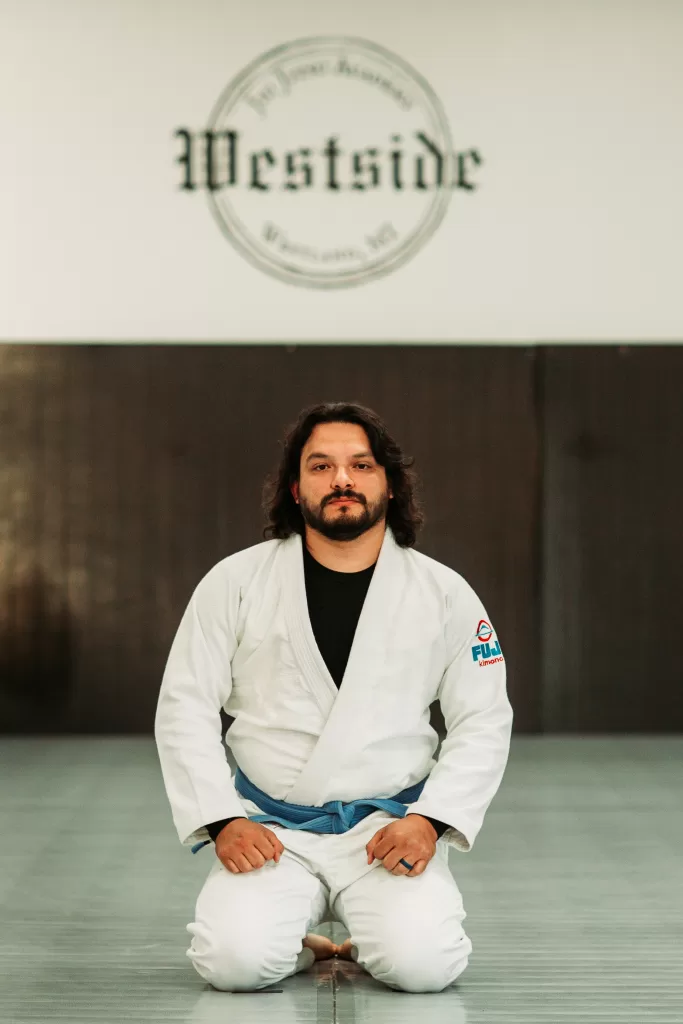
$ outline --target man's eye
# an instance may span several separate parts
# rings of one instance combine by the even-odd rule
[[[325,464],[318,464],[313,467],[314,471],[318,469],[323,468],[327,465]],[[364,466],[368,468],[371,468],[369,463],[358,463],[355,465],[360,466]]]

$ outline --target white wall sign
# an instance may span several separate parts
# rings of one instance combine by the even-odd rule
[[[279,46],[258,58],[229,82],[209,118],[209,129],[193,133],[186,128],[179,129],[184,190],[207,188],[213,213],[231,244],[257,267],[288,283],[318,288],[336,288],[362,284],[399,268],[429,240],[445,215],[453,188],[474,188],[466,176],[467,164],[482,161],[476,149],[455,154],[443,105],[424,78],[395,54],[366,40],[332,36],[300,40]]]
[[[428,342],[682,342],[683,334],[679,247],[683,231],[683,137],[679,121],[683,102],[683,4],[659,0],[481,0],[477,5],[350,0],[344,7],[304,3],[181,2],[53,0],[0,1],[0,168],[0,341]]]

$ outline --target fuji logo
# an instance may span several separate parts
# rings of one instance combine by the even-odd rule
[[[485,643],[491,639],[493,632],[491,625],[485,620],[481,620],[478,625],[477,630],[477,637],[480,642]]]

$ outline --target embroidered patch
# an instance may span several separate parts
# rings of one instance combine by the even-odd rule
[[[485,620],[480,620],[476,632],[476,637],[481,642],[471,648],[473,660],[481,667],[504,661],[499,641],[495,636],[492,626]]]

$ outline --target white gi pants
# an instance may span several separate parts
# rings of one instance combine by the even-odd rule
[[[413,878],[392,875],[378,860],[368,866],[365,845],[377,830],[394,819],[378,811],[342,835],[323,835],[267,824],[286,847],[277,865],[272,860],[250,872],[234,874],[226,869],[211,848],[214,861],[196,903],[195,920],[186,926],[193,940],[186,954],[199,974],[215,988],[228,991],[247,991],[264,988],[312,965],[314,954],[301,941],[324,920],[339,920],[350,933],[353,957],[370,975],[393,989],[414,992],[438,992],[453,983],[466,967],[473,945],[461,926],[465,916],[461,895],[449,869],[447,846],[439,840],[436,853],[422,874]]]

